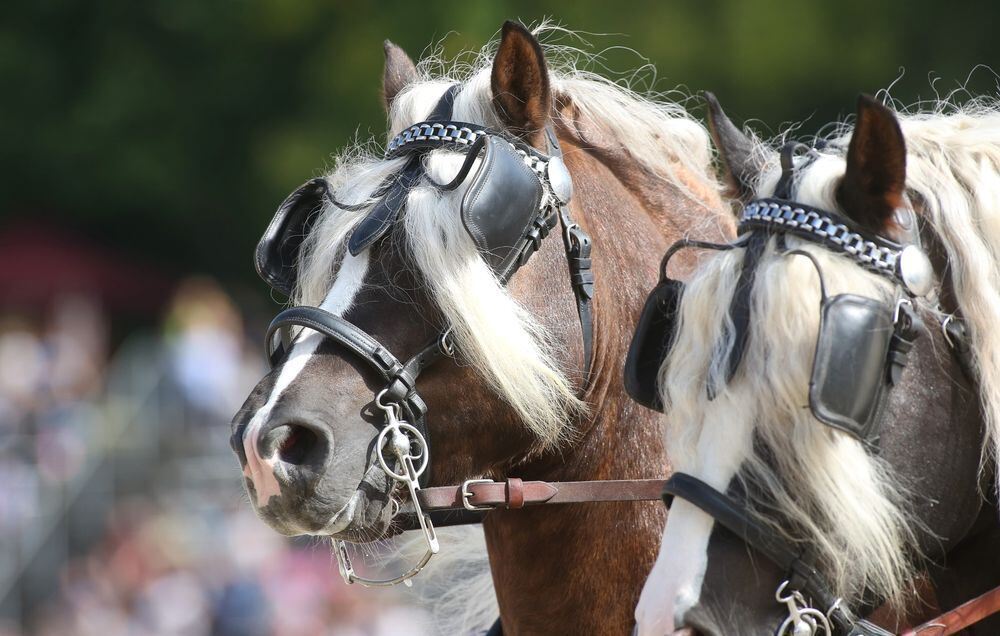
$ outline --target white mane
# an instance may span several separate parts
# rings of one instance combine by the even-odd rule
[[[553,446],[569,434],[570,415],[584,412],[586,406],[578,399],[566,370],[559,368],[550,341],[538,322],[501,286],[465,231],[458,213],[466,185],[448,194],[429,186],[417,186],[409,195],[404,220],[409,252],[453,332],[458,352],[518,413],[543,446]],[[594,128],[601,138],[622,144],[652,175],[677,184],[687,193],[703,183],[715,184],[709,173],[711,154],[707,131],[678,106],[649,99],[591,73],[574,68],[567,49],[549,47],[552,93],[557,103],[572,102],[576,117]],[[425,118],[448,86],[458,81],[463,85],[454,102],[453,119],[500,127],[491,102],[490,73],[496,42],[490,43],[470,62],[456,63],[449,69],[435,56],[419,63],[420,81],[411,84],[395,98],[389,117],[389,136]],[[315,304],[327,297],[351,229],[370,207],[353,212],[327,207],[303,247],[294,303]],[[375,203],[369,199],[385,176],[398,170],[404,160],[384,161],[374,144],[344,150],[326,178],[339,201],[346,204]],[[450,181],[461,163],[461,154],[441,150],[432,152],[426,163],[428,175],[438,183]],[[682,165],[697,183],[684,183],[677,176]]]
[[[866,452],[861,443],[818,422],[805,407],[819,321],[819,286],[814,267],[804,258],[778,255],[772,240],[758,270],[753,300],[750,342],[740,373],[714,402],[706,398],[706,379],[713,374],[724,384],[722,362],[732,342],[720,342],[719,334],[730,332],[728,305],[740,271],[741,249],[711,257],[697,270],[683,299],[677,342],[660,375],[664,403],[668,405],[668,446],[675,469],[697,473],[713,462],[698,442],[720,426],[742,446],[742,477],[775,499],[767,504],[750,502],[759,519],[792,541],[810,545],[831,576],[835,594],[849,600],[866,588],[901,608],[912,596],[916,520],[909,517],[906,491],[881,459]],[[1000,312],[1000,108],[993,102],[960,108],[942,102],[930,112],[899,115],[907,147],[907,197],[931,225],[946,249],[961,314],[970,330],[986,421],[985,457],[996,456],[1000,433],[1000,337],[995,325]],[[820,158],[799,173],[795,188],[797,200],[820,208],[838,209],[834,191],[844,173],[850,127],[841,126]],[[809,251],[819,262],[830,295],[849,292],[892,301],[898,294],[886,280],[823,248],[788,236],[788,246]],[[758,185],[758,195],[773,193],[779,174],[775,153],[764,149],[772,158]],[[776,509],[780,518],[795,520],[796,528],[780,527],[774,522]]]

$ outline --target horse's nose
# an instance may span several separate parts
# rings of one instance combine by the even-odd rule
[[[258,507],[265,506],[271,497],[280,495],[282,486],[294,483],[297,489],[310,490],[324,475],[333,447],[332,433],[327,427],[304,420],[272,418],[262,422],[251,422],[244,431],[242,444],[246,459],[244,474],[250,481],[255,491]]]

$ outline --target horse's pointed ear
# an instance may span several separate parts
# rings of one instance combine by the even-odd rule
[[[385,63],[383,81],[383,93],[386,109],[390,109],[394,99],[403,88],[417,79],[417,71],[414,63],[404,50],[389,40],[384,41]]]
[[[502,28],[501,41],[492,67],[491,84],[494,107],[502,122],[516,134],[530,135],[544,128],[550,118],[551,100],[549,77],[543,51],[539,42],[525,26],[516,21],[506,21]]]
[[[837,190],[837,199],[844,212],[863,227],[878,233],[885,233],[893,222],[895,210],[901,205],[905,188],[906,170],[906,151],[904,137],[894,112],[867,95],[860,95],[858,99],[856,126],[849,145],[846,172]]]
[[[730,120],[723,110],[719,102],[713,93],[706,91],[702,94],[709,107],[708,116],[709,127],[714,143],[719,151],[723,166],[731,191],[731,195],[744,201],[749,200],[754,194],[754,185],[763,167],[762,157],[755,153],[754,144],[751,139]]]

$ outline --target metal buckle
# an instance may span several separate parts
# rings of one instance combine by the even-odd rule
[[[442,334],[439,340],[439,347],[442,353],[449,357],[453,357],[455,352],[453,337],[453,331],[452,327],[448,327]]]
[[[955,320],[956,318],[954,314],[948,314],[942,322],[941,320],[941,328],[943,336],[949,346],[953,349],[955,348],[955,344],[952,339],[949,333],[948,328],[949,324]]]
[[[899,298],[895,304],[893,315],[893,324],[897,325],[899,322],[902,307],[907,306],[911,312],[913,309],[913,303],[909,299],[905,298]]]
[[[335,551],[341,575],[348,584],[359,583],[368,587],[389,587],[400,583],[411,584],[409,580],[418,574],[439,551],[440,547],[434,527],[429,516],[422,511],[418,495],[420,488],[418,480],[430,461],[425,439],[415,427],[399,419],[400,408],[398,404],[382,402],[387,390],[383,390],[376,398],[376,405],[386,413],[387,424],[379,434],[376,446],[376,457],[381,467],[389,477],[406,485],[428,549],[418,563],[407,571],[390,579],[369,579],[358,575],[354,570],[345,540],[335,541]],[[390,467],[383,454],[385,446],[390,447],[400,463],[402,472],[398,473]],[[420,460],[419,469],[414,464],[414,460]],[[415,444],[418,449],[415,455],[413,450]]]
[[[486,484],[499,483],[489,479],[471,479],[463,482],[461,489],[462,503],[466,510],[473,511],[480,511],[491,510],[495,507],[491,505],[476,505],[471,503],[470,498],[475,495],[469,489],[470,486],[476,484]]]

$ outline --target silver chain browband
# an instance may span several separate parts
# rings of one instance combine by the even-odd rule
[[[429,142],[436,142],[442,144],[453,144],[458,147],[470,147],[483,137],[489,135],[502,138],[510,142],[509,136],[504,133],[473,124],[457,122],[441,122],[425,121],[413,125],[405,129],[390,140],[385,152],[386,158],[393,158],[406,153],[402,150],[408,145]],[[526,146],[519,143],[511,143],[515,150],[524,160],[527,166],[542,177],[546,176],[549,158],[536,155]]]
[[[924,296],[931,290],[933,275],[931,264],[921,249],[915,245],[901,245],[879,236],[865,232],[849,225],[850,221],[839,215],[782,199],[763,199],[750,202],[743,210],[739,231],[758,229],[775,232],[790,232],[822,244],[830,249],[850,256],[862,267],[884,276],[901,285],[914,296]]]
[[[435,122],[422,122],[413,125],[404,130],[393,138],[389,143],[386,150],[386,155],[395,155],[400,148],[414,141],[424,141],[428,140],[452,142],[459,145],[468,146],[473,144],[486,132],[482,127],[450,123],[446,124]]]
[[[744,208],[741,221],[745,224],[775,225],[817,237],[855,258],[862,266],[893,277],[896,275],[896,266],[902,246],[892,247],[885,244],[880,244],[849,227],[840,220],[834,218],[828,213],[807,207],[776,201],[760,200],[751,202]]]

